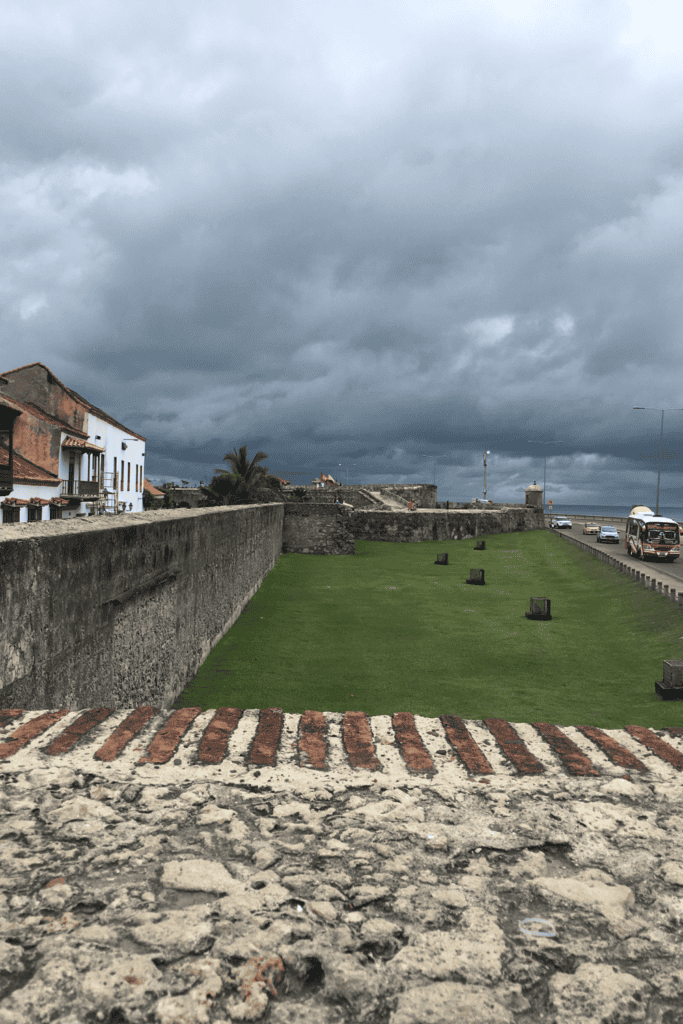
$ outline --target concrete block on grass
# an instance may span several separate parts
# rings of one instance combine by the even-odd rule
[[[664,700],[683,700],[683,660],[663,660],[663,681],[655,681],[655,689],[657,694]]]
[[[526,618],[533,620],[548,621],[552,618],[550,610],[551,606],[551,601],[547,598],[536,598],[532,597],[530,603],[530,611],[525,613]]]
[[[436,560],[434,564],[441,565],[448,565],[448,553],[444,553],[442,554],[437,554]]]
[[[468,584],[481,585],[485,585],[485,574],[484,569],[470,569],[470,578],[464,581]]]

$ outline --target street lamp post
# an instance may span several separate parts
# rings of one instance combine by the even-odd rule
[[[658,507],[659,501],[660,483],[661,463],[662,449],[663,427],[664,411],[683,411],[683,409],[656,409],[649,407],[632,407],[636,410],[661,411],[662,415],[660,437],[659,460],[656,510],[655,515],[659,515]]]
[[[484,501],[486,501],[486,492],[487,494],[486,485],[486,466],[487,468],[486,456],[492,452],[487,450],[484,454],[484,489],[483,493]]]
[[[545,497],[546,471],[546,457],[544,454],[544,474],[543,497],[543,505],[544,511],[546,502]],[[538,441],[534,441],[528,438],[528,443],[541,443],[546,444],[550,443],[561,444],[564,442],[543,441],[545,442]]]
[[[434,460],[433,471],[433,477],[434,485],[436,484],[435,473],[435,465],[436,457],[430,456],[429,453],[424,453],[422,457],[426,458],[433,457],[435,461]]]

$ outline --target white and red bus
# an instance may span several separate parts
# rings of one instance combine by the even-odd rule
[[[673,561],[680,556],[680,531],[678,523],[667,517],[655,516],[650,508],[638,504],[631,509],[626,525],[625,546],[627,553],[642,560],[651,559]]]

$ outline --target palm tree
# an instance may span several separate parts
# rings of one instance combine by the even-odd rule
[[[267,458],[267,454],[259,451],[250,463],[246,456],[247,445],[240,448],[239,456],[236,450],[224,456],[224,461],[230,461],[233,472],[228,472],[217,469],[209,487],[200,487],[207,498],[221,504],[240,504],[259,503],[285,499],[281,495],[279,482],[274,478],[268,476],[267,467],[258,466],[257,463]]]

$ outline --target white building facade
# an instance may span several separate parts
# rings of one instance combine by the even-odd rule
[[[89,515],[143,511],[145,438],[124,426],[59,381],[44,364],[35,363],[0,374],[0,502],[3,523],[24,522]]]

